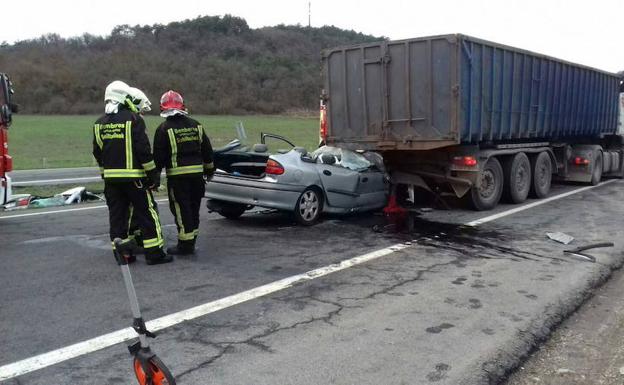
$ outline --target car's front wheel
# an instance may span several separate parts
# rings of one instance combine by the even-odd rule
[[[321,192],[316,188],[310,187],[303,191],[299,198],[295,207],[294,215],[297,222],[306,226],[310,226],[318,222],[322,212],[323,204],[323,198]]]

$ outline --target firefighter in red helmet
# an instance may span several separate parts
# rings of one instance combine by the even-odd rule
[[[160,101],[161,116],[166,119],[156,130],[154,140],[154,159],[158,169],[166,169],[169,203],[170,209],[175,218],[178,231],[178,241],[177,246],[167,249],[168,254],[181,255],[187,255],[195,252],[195,243],[198,235],[200,203],[205,191],[205,181],[211,179],[214,172],[213,155],[211,144],[202,125],[197,121],[189,117],[182,95],[177,92],[170,90],[163,94]]]

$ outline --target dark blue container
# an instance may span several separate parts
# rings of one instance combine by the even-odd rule
[[[425,150],[461,144],[545,141],[556,141],[580,138],[593,138],[615,133],[617,128],[618,110],[619,78],[614,74],[527,51],[461,35],[445,35],[397,41],[389,41],[330,49],[323,52],[324,95],[327,101],[328,142],[351,148],[383,150],[398,149]]]

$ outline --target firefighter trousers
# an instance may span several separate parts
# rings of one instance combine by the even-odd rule
[[[187,242],[194,242],[198,234],[199,222],[199,212],[201,204],[201,200],[205,192],[205,183],[202,175],[197,176],[169,177],[167,180],[170,209],[175,218],[176,225],[178,230],[178,241]]]
[[[106,180],[104,191],[109,212],[110,234],[111,241],[116,238],[127,239],[131,219],[141,231],[143,239],[143,246],[146,250],[161,249],[164,244],[164,239],[162,234],[162,230],[156,203],[150,190],[146,188],[146,182],[141,180],[125,182],[110,181]]]

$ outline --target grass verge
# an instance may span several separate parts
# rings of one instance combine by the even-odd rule
[[[72,167],[95,166],[95,162],[91,154],[92,148],[92,126],[97,116],[84,115],[78,116],[16,115],[9,133],[10,138],[9,147],[16,170],[30,169]],[[303,146],[310,150],[318,145],[318,119],[314,117],[270,116],[226,116],[198,115],[193,117],[203,124],[214,147],[222,146],[236,137],[236,122],[243,122],[250,144],[259,143],[261,132],[273,133],[287,137],[298,146]],[[155,128],[164,120],[158,116],[149,115],[145,117],[149,136],[152,140]]]

